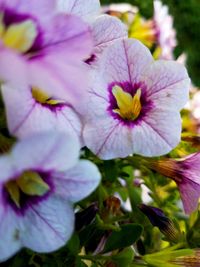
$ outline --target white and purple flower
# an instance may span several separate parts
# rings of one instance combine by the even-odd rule
[[[17,137],[21,139],[31,134],[47,130],[53,130],[64,131],[72,134],[78,136],[81,143],[82,123],[78,115],[71,105],[64,101],[57,98],[51,98],[46,94],[37,88],[32,87],[28,86],[22,86],[16,90],[9,86],[2,86],[2,92],[3,98],[5,105],[7,121],[9,131],[12,135]]]
[[[91,193],[97,186],[100,180],[100,174],[95,165],[86,160],[78,160],[79,154],[79,142],[74,136],[52,132],[46,132],[39,135],[34,135],[17,143],[10,153],[0,157],[0,164],[1,168],[0,179],[0,234],[1,238],[0,243],[0,262],[5,260],[17,252],[20,248],[25,247],[29,248],[37,252],[50,252],[55,250],[64,245],[71,236],[74,228],[74,216],[72,204],[82,199]]]
[[[117,41],[105,51],[99,63],[99,68],[95,71],[88,98],[87,112],[83,135],[86,146],[102,159],[110,159],[120,157],[125,157],[130,154],[134,153],[146,156],[157,156],[168,153],[179,143],[181,131],[181,118],[179,113],[187,101],[188,97],[190,82],[186,69],[181,65],[175,62],[158,60],[154,61],[148,49],[137,40],[129,39]]]
[[[0,69],[0,76],[1,80],[14,84],[14,85],[28,83],[49,93],[50,95],[60,97],[72,103],[79,103],[80,99],[85,93],[87,85],[87,70],[82,62],[85,59],[91,54],[92,48],[92,39],[90,30],[88,25],[79,18],[71,14],[65,14],[57,11],[58,0],[52,0],[30,1],[22,0],[0,0],[0,53],[1,58]]]
[[[99,0],[67,0],[69,1],[63,0],[59,0],[59,10],[76,15],[82,18],[82,19],[90,24],[91,28],[92,38],[93,36],[94,47],[91,56],[85,62],[91,65],[97,61],[105,48],[112,44],[116,40],[128,37],[128,33],[125,25],[118,19],[114,17],[107,15],[100,15],[101,10],[100,8],[100,4]]]

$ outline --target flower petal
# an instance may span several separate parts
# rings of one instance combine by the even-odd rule
[[[0,198],[1,203],[0,210],[0,234],[1,238],[0,243],[0,252],[1,250],[0,257],[0,262],[1,262],[5,261],[16,253],[22,246],[20,238],[20,234],[19,223],[18,219],[19,219],[11,208],[2,201],[5,201],[1,199],[2,197],[2,192]]]
[[[12,85],[23,85],[27,83],[27,74],[26,61],[20,56],[16,54],[12,51],[8,49],[5,49],[0,43],[0,59],[1,57],[0,66],[0,80],[4,83],[8,83]]]
[[[58,197],[53,196],[35,205],[31,206],[27,211],[23,219],[23,222],[25,226],[25,230],[21,234],[21,239],[24,246],[33,250],[37,252],[50,252],[56,250],[61,247],[64,246],[71,236],[74,228],[74,216],[72,208],[67,202],[62,199]]]
[[[200,184],[200,175],[199,177],[200,169],[200,152],[195,153],[191,154],[190,155],[180,159],[179,161],[178,159],[178,165],[179,163],[181,167],[184,172],[184,176],[188,177],[189,178],[187,179],[192,178],[190,179],[196,183]]]
[[[189,214],[197,209],[200,196],[200,184],[193,181],[184,177],[184,179],[181,183],[177,183],[179,188],[180,193],[184,208],[186,214]]]
[[[55,13],[56,8],[56,4],[57,0],[42,0],[38,1],[32,0],[26,1],[28,0],[13,0],[15,1],[6,0],[6,5],[10,6],[9,7],[14,9],[21,13],[23,13],[32,14],[33,16],[38,18],[40,20],[45,18],[43,17],[48,17]]]
[[[48,132],[43,132],[28,137],[18,142],[13,149],[11,154],[12,158],[11,164],[12,164],[16,171],[16,176],[18,172],[20,173],[25,170],[29,170],[34,169],[44,171],[64,171],[70,168],[75,165],[78,159],[80,146],[77,137],[70,135],[66,133],[62,133],[54,131],[50,131]]]
[[[90,21],[92,20],[99,14],[100,10],[100,4],[99,0],[86,0],[88,1],[82,0],[67,0],[69,1],[63,0],[59,0],[58,3],[58,7],[60,11],[65,11],[63,12],[71,13],[77,15],[81,17],[86,21]]]
[[[65,60],[58,55],[49,55],[42,58],[32,60],[29,65],[29,78],[30,84],[43,90],[53,97],[58,98],[65,100],[71,104],[76,106],[80,106],[84,101],[87,92],[89,80],[89,70],[85,64],[81,62],[74,62],[70,60]]]
[[[6,86],[4,86],[2,90],[3,97],[6,109],[7,120],[8,124],[9,130],[11,134],[19,138],[23,138],[31,134],[47,130],[56,130],[64,131],[68,132],[73,135],[77,135],[80,139],[81,135],[81,131],[82,127],[81,122],[78,116],[72,108],[63,103],[60,107],[51,106],[43,105],[37,102],[33,97],[31,90],[28,86],[21,88],[15,88],[17,89]]]
[[[109,84],[113,82],[130,82],[134,84],[140,81],[140,77],[146,66],[150,64],[153,60],[153,59],[148,49],[140,42],[136,40],[132,39],[126,39],[124,40],[119,40],[110,46],[106,50],[101,59],[100,62],[101,77]]]
[[[91,31],[88,25],[79,18],[73,15],[58,14],[60,15],[55,16],[42,27],[44,27],[43,32],[42,48],[45,53],[50,52],[57,54],[61,52],[63,58],[64,56],[66,61],[70,59],[74,61],[78,61],[86,59],[91,53],[93,44],[92,41]]]
[[[116,40],[128,37],[128,34],[125,25],[118,19],[114,17],[107,15],[101,15],[93,22],[92,27],[92,35],[94,40],[94,44],[95,48],[93,53],[96,55],[97,54],[101,54],[101,53],[104,49],[112,44],[112,42],[116,41]]]
[[[157,156],[165,154],[172,150],[180,142],[181,126],[181,119],[179,113],[171,111],[165,111],[161,109],[155,109],[150,111],[142,120],[142,121],[135,125],[126,125],[122,122],[115,120],[107,115],[107,114],[98,118],[98,120],[90,119],[86,124],[84,128],[83,135],[86,146],[102,159],[111,159],[119,157],[125,157],[133,153],[139,154],[145,156]]]
[[[95,121],[95,120],[88,121],[84,128],[83,135],[86,146],[94,153],[99,157],[104,160],[111,159],[119,157],[125,157],[133,152],[131,135],[130,128],[125,126],[119,121],[115,120],[107,115],[107,117],[102,117]]]
[[[158,156],[166,154],[172,150],[173,148],[177,146],[180,141],[181,133],[181,118],[179,113],[175,111],[166,110],[155,108],[148,112],[148,113],[143,119],[140,124],[133,128],[132,134],[133,146],[133,152],[140,155],[152,157],[153,156]]]
[[[9,154],[5,155],[0,157],[0,170],[1,168],[0,177],[0,187],[2,183],[3,185],[4,183],[4,182],[8,181],[10,178],[15,177],[15,169],[13,165],[11,163],[11,155]]]
[[[141,80],[146,84],[147,89],[146,94],[148,99],[152,101],[158,106],[163,108],[181,110],[188,100],[189,96],[190,80],[188,76],[187,71],[184,66],[176,62],[172,61],[168,61],[158,60],[149,65],[146,69]]]
[[[55,177],[56,193],[60,195],[64,198],[72,202],[75,202],[79,201],[89,195],[93,191],[95,190],[98,185],[100,181],[100,174],[97,168],[92,162],[85,160],[81,160],[76,166],[64,173],[56,174]]]

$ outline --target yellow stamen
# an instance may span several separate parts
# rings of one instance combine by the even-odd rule
[[[36,26],[32,20],[27,20],[21,23],[17,23],[10,25],[6,30],[1,17],[0,24],[0,36],[4,44],[8,47],[16,50],[23,53],[29,50],[33,44],[37,35],[37,30]]]
[[[25,171],[17,180],[13,181],[9,181],[5,186],[5,187],[11,198],[18,208],[20,208],[20,195],[22,192],[27,195],[30,196],[42,196],[46,194],[49,190],[50,189],[48,184],[43,181],[43,180],[38,173],[29,171]]]
[[[124,91],[123,90],[121,87],[117,85],[112,88],[112,92],[117,102],[118,108],[113,110],[116,113],[120,115],[123,119],[130,120],[135,120],[140,114],[142,107],[140,99],[141,97],[141,89],[138,89],[133,97],[128,93]]]
[[[60,104],[65,102],[61,100],[59,100],[53,99],[49,97],[50,96],[38,88],[37,87],[33,87],[32,90],[32,95],[34,99],[38,102],[42,104],[55,105]]]
[[[21,191],[26,194],[32,196],[42,196],[49,191],[50,188],[49,188],[48,184],[44,182],[42,178],[37,173],[29,171],[27,171],[22,174],[19,179],[16,180],[16,182]]]
[[[34,99],[38,102],[42,104],[46,104],[46,102],[49,98],[49,96],[38,88],[37,87],[33,87],[32,90],[32,95]]]
[[[5,187],[14,203],[15,203],[17,207],[20,207],[20,192],[18,187],[16,183],[14,182],[16,181],[11,181],[7,183]]]
[[[132,112],[135,118],[137,118],[139,115],[141,111],[141,107],[142,108],[140,99],[141,97],[141,89],[138,89],[132,100]]]

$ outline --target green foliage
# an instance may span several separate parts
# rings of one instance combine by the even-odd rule
[[[107,252],[114,250],[119,249],[133,245],[139,238],[142,233],[143,228],[142,227],[141,225],[137,224],[128,224],[124,225],[121,225],[120,228],[121,228],[120,231],[113,231],[110,235],[107,240],[103,251],[104,253]]]
[[[189,73],[191,77],[193,82],[198,86],[200,86],[200,52],[199,48],[200,30],[200,4],[199,0],[189,0],[185,1],[175,0],[162,0],[165,4],[169,5],[170,11],[174,18],[174,22],[177,33],[178,44],[177,52],[181,51],[185,51],[188,57],[187,65],[188,67]]]
[[[116,255],[112,256],[112,260],[115,264],[116,262],[117,267],[126,267],[130,266],[131,262],[133,261],[134,255],[133,249],[129,247],[130,248],[127,248],[122,251]]]

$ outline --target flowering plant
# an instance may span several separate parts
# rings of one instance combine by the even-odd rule
[[[162,5],[158,0],[154,0],[154,14],[151,20],[142,17],[138,8],[130,5],[114,5],[101,7],[98,0],[9,0],[0,1],[0,77],[1,81],[0,128],[0,265],[13,267],[32,266],[122,267],[141,266],[167,267],[186,266],[192,262],[199,266],[200,178],[200,149],[198,106],[198,93],[196,89],[191,89],[191,82],[186,68],[182,62],[174,57],[173,50],[177,44],[173,21],[166,6]],[[189,95],[195,95],[194,100],[190,101]]]

